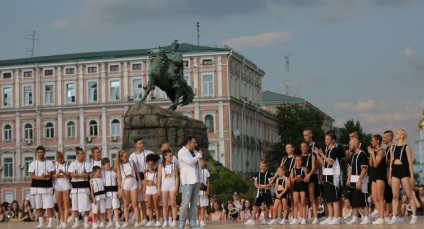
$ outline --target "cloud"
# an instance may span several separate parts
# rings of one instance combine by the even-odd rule
[[[269,45],[273,43],[285,40],[289,40],[292,38],[293,34],[292,30],[285,30],[287,31],[278,32],[274,32],[262,33],[250,36],[245,36],[236,38],[232,38],[222,42],[225,45],[229,45],[230,47],[240,49],[248,47],[261,47]]]
[[[359,101],[355,104],[353,104],[349,102],[342,102],[336,105],[335,110],[338,111],[355,111],[357,112],[371,110],[375,107],[375,103],[374,100],[369,100],[367,101]]]
[[[424,76],[424,63],[422,59],[418,56],[416,49],[415,49],[410,46],[406,46],[404,49],[403,54],[407,61],[414,71],[415,72],[417,76],[422,77]]]
[[[56,20],[53,20],[51,23],[52,26],[58,28],[65,28],[69,26],[70,24],[70,23],[69,19],[61,19]]]

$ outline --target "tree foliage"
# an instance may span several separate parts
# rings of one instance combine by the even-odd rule
[[[372,134],[368,134],[364,132],[360,123],[357,119],[356,123],[352,118],[351,120],[349,120],[344,124],[344,128],[341,128],[341,137],[339,141],[340,143],[344,144],[348,144],[349,142],[349,133],[350,133],[356,130],[358,133],[360,143],[361,142],[366,144],[370,144],[371,140]]]
[[[324,137],[324,133],[322,129],[324,118],[321,114],[314,110],[306,108],[297,104],[284,104],[277,107],[276,117],[278,124],[278,133],[280,136],[280,143],[275,145],[272,150],[267,156],[267,160],[269,163],[269,170],[272,171],[277,167],[285,153],[284,144],[291,143],[297,150],[300,146],[300,143],[304,141],[303,136],[303,130],[306,128],[311,128],[314,135],[314,139],[318,139],[316,140],[321,142]]]

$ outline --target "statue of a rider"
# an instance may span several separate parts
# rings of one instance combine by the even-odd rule
[[[174,41],[171,45],[172,52],[171,50],[171,52],[167,54],[168,60],[174,64],[169,64],[169,68],[168,71],[169,77],[172,82],[172,88],[179,88],[180,86],[181,79],[183,76],[183,67],[184,69],[183,62],[183,55],[179,52],[178,51],[179,45],[178,40],[174,40]]]

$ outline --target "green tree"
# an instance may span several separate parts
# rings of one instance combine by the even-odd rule
[[[293,144],[296,149],[298,149],[302,141],[303,143],[303,130],[306,128],[311,128],[314,134],[314,139],[321,142],[324,137],[324,133],[321,127],[322,127],[324,118],[321,114],[314,110],[306,108],[297,104],[285,104],[277,107],[276,117],[278,124],[278,133],[280,136],[280,143],[276,144],[271,152],[266,157],[269,164],[269,171],[275,171],[275,169],[279,164],[282,158],[285,154],[285,144],[289,143]]]
[[[356,130],[358,133],[359,138],[360,142],[367,144],[367,145],[370,144],[371,140],[372,134],[368,134],[364,132],[360,123],[357,119],[356,123],[352,118],[351,120],[349,120],[344,124],[344,128],[341,128],[341,136],[338,142],[342,143],[343,144],[348,144],[349,142],[349,133]]]

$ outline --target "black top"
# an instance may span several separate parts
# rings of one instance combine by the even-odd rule
[[[373,171],[374,174],[381,174],[379,175],[383,174],[386,175],[387,173],[387,164],[386,157],[384,157],[381,161],[379,165],[378,164],[377,168],[374,168]],[[378,154],[380,150],[385,150],[382,148],[378,150],[375,150],[375,156],[377,159]]]
[[[385,149],[386,153],[386,163],[388,167],[389,163],[389,162],[391,158],[390,151],[394,149],[395,145],[392,145],[390,146]]]
[[[340,155],[339,153],[339,149],[335,146],[329,149],[326,146],[325,153],[326,157],[333,161],[338,161],[338,156]],[[333,175],[324,175],[324,181],[329,183],[333,183],[334,181]],[[328,164],[326,160],[324,160],[324,168],[332,168],[333,166]]]
[[[284,157],[282,163],[283,161],[282,165],[286,168],[289,173],[290,173],[294,165],[294,156],[292,157],[286,157],[288,156]]]
[[[302,159],[302,167],[303,167],[307,168],[308,172],[309,173],[312,169],[313,157],[315,157],[315,155],[313,154],[308,154],[306,155],[301,155]]]
[[[304,169],[304,167],[300,167],[296,168],[296,166],[293,171],[293,174],[294,178],[299,175],[302,177],[300,178],[305,178],[305,174],[306,176]]]
[[[350,169],[351,167],[351,175],[360,175],[361,171],[363,167],[368,167],[368,160],[365,152],[361,150],[359,153],[355,154],[353,154],[351,158],[349,164]]]
[[[286,177],[284,178],[277,177],[276,181],[276,185],[279,186],[280,185],[284,187],[285,188],[287,178]]]
[[[259,172],[255,174],[253,178],[254,179],[256,180],[258,185],[267,185],[272,178],[272,175],[268,172]],[[267,193],[271,193],[270,187],[264,190]]]
[[[394,148],[393,154],[394,156],[394,160],[398,160],[397,159],[401,160],[402,164],[407,166],[409,165],[407,156],[406,154],[406,150],[407,144],[405,144],[400,146],[396,145]]]

